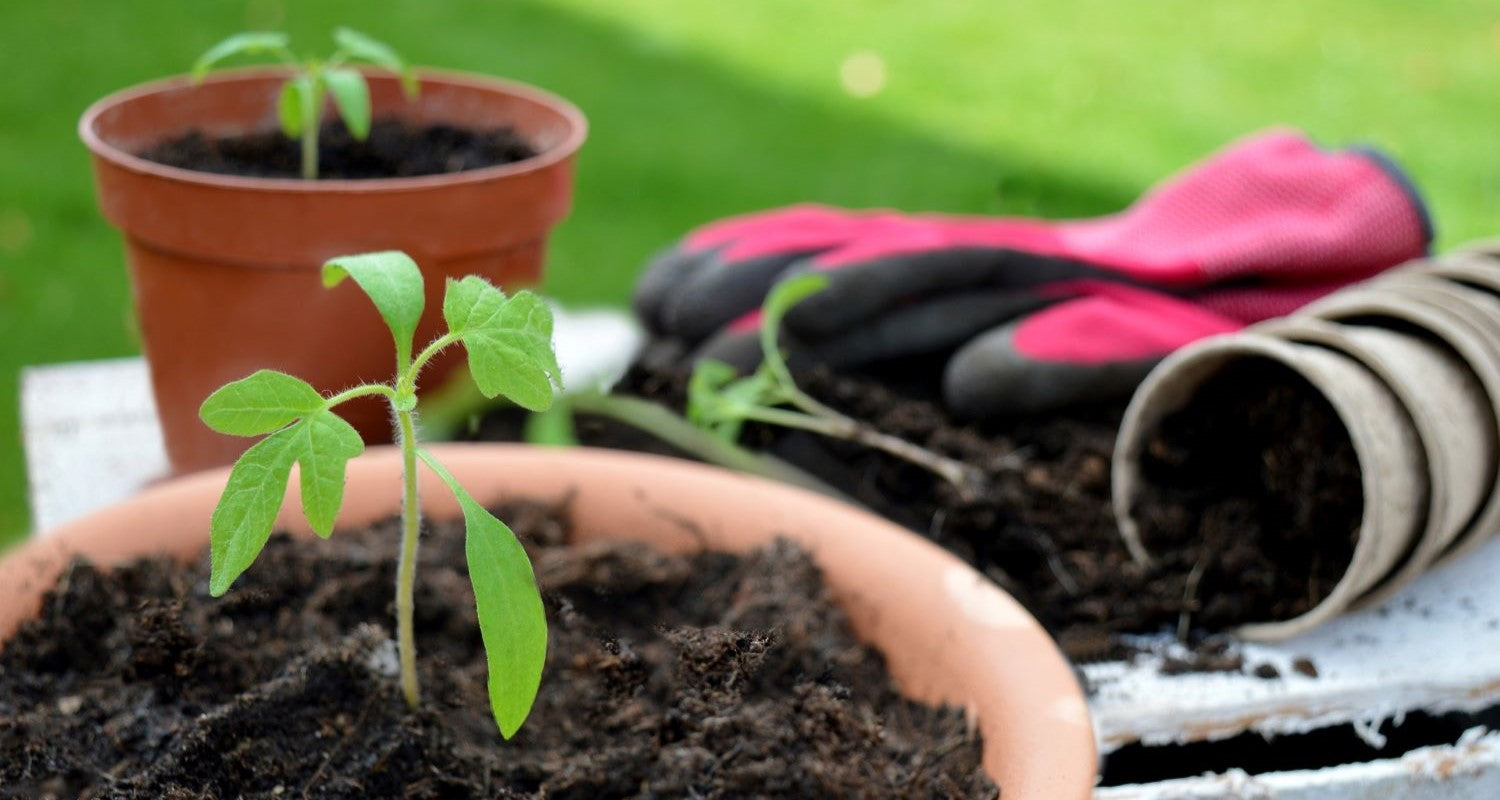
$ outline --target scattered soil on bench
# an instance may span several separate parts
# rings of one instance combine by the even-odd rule
[[[514,740],[503,742],[488,712],[485,665],[464,564],[461,531],[439,524],[425,537],[418,577],[416,624],[424,698],[420,712],[408,712],[399,694],[389,630],[398,525],[393,521],[324,542],[274,537],[257,564],[221,600],[207,597],[207,556],[190,566],[154,559],[104,573],[80,562],[72,566],[34,619],[0,653],[0,798],[524,798],[997,797],[979,767],[980,744],[958,711],[929,709],[900,699],[891,686],[878,654],[855,642],[810,560],[786,541],[743,558],[717,554],[669,557],[640,545],[600,544],[565,549],[566,510],[521,505],[500,509],[531,549],[552,628],[547,669],[534,714]]]
[[[1278,504],[1263,517],[1242,510],[1259,495],[1213,495],[1223,484],[1195,484],[1203,465],[1154,465],[1156,479],[1190,489],[1162,501],[1151,513],[1173,519],[1180,547],[1166,549],[1149,568],[1133,561],[1119,536],[1110,503],[1110,461],[1124,403],[971,426],[952,421],[935,400],[911,387],[932,384],[904,367],[887,375],[863,376],[812,368],[801,372],[798,384],[823,402],[896,435],[983,469],[991,482],[990,492],[968,501],[927,472],[867,448],[799,432],[747,425],[744,441],[798,465],[868,507],[937,541],[994,579],[1037,616],[1071,658],[1082,661],[1128,658],[1138,651],[1121,642],[1120,634],[1175,632],[1187,621],[1190,645],[1239,624],[1299,612],[1328,588],[1349,554],[1348,521],[1360,519],[1360,488],[1346,440],[1339,450],[1342,428],[1296,387],[1253,384],[1262,404],[1249,424],[1232,416],[1219,418],[1247,435],[1239,443],[1248,448],[1262,437],[1303,437],[1300,449],[1288,453],[1287,472],[1261,493]],[[617,391],[653,399],[681,411],[685,400],[685,372],[636,366],[625,376]],[[578,422],[583,444],[681,455],[650,437],[616,423],[586,416]],[[477,436],[486,439],[517,439],[520,424],[514,414],[497,411],[481,421]],[[1211,419],[1174,421],[1171,436],[1207,435]],[[1213,553],[1193,593],[1188,580],[1207,549]],[[1259,532],[1268,522],[1290,526],[1262,540]],[[1241,418],[1252,413],[1252,402],[1229,410]],[[1226,466],[1217,473],[1226,481],[1236,476]],[[1339,530],[1329,541],[1311,533]]]
[[[366,179],[436,175],[507,164],[532,157],[538,152],[510,126],[482,132],[445,125],[414,125],[395,118],[375,119],[367,140],[356,140],[340,119],[323,122],[319,137],[319,178],[324,179]],[[204,172],[251,177],[296,179],[301,177],[300,142],[275,129],[215,138],[195,129],[156,145],[138,154],[145,159],[170,166]]]

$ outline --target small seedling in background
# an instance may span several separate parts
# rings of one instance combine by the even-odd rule
[[[301,140],[301,170],[303,178],[312,180],[318,177],[318,138],[321,114],[326,97],[331,96],[335,107],[353,136],[362,141],[368,137],[371,125],[371,105],[368,84],[360,72],[345,65],[351,61],[361,61],[388,69],[397,74],[407,97],[413,100],[419,93],[419,83],[403,58],[387,45],[358,32],[340,27],[332,34],[338,49],[326,60],[299,59],[290,51],[288,36],[278,32],[246,32],[233,35],[213,46],[197,60],[192,71],[193,81],[200,82],[212,66],[229,57],[241,55],[271,55],[294,71],[280,91],[277,108],[281,128],[288,137]]]
[[[420,701],[414,648],[413,592],[420,519],[416,461],[420,459],[449,486],[464,510],[466,556],[488,668],[488,691],[493,715],[502,734],[509,739],[527,718],[536,695],[546,654],[547,626],[530,562],[512,531],[480,505],[430,453],[418,445],[413,420],[419,371],[447,346],[462,342],[476,386],[488,397],[504,396],[526,409],[542,411],[550,407],[561,374],[553,351],[551,310],[537,296],[524,291],[510,297],[476,275],[448,281],[442,311],[449,330],[413,356],[413,337],[424,306],[423,276],[414,261],[401,252],[382,252],[333,259],[323,266],[323,283],[330,288],[350,277],[371,299],[394,336],[397,372],[393,382],[362,384],[325,398],[306,381],[266,369],[220,388],[205,400],[199,414],[212,429],[229,435],[266,436],[239,457],[211,519],[211,592],[222,596],[262,551],[272,531],[293,463],[299,464],[302,508],[311,528],[322,537],[329,537],[342,502],[346,462],[364,450],[361,437],[332,409],[345,401],[364,396],[383,396],[392,406],[403,464],[402,535],[396,585],[397,633],[402,692],[412,709]]]
[[[758,368],[742,378],[731,365],[711,360],[700,361],[689,381],[687,419],[728,442],[737,442],[743,423],[751,421],[807,431],[860,443],[920,466],[954,485],[964,497],[973,497],[983,481],[979,472],[967,464],[938,454],[842,414],[807,395],[795,383],[777,341],[781,322],[790,308],[829,285],[826,276],[810,272],[778,283],[767,296],[762,307],[760,334],[762,361]]]

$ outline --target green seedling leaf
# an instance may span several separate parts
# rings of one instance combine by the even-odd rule
[[[283,428],[250,448],[237,460],[211,519],[211,568],[210,591],[215,597],[223,594],[240,574],[252,564],[267,542],[283,499],[293,463],[299,464],[303,512],[314,531],[325,538],[330,534],[342,502],[347,460],[363,452],[363,440],[348,423],[320,403],[316,408],[292,426]]]
[[[541,446],[560,447],[575,447],[579,445],[572,410],[566,402],[560,402],[545,410],[529,414],[525,423],[524,440],[528,443]]]
[[[444,316],[451,333],[459,336],[469,354],[470,371],[481,393],[490,398],[502,395],[530,411],[543,411],[552,405],[554,384],[561,384],[561,375],[551,343],[553,327],[551,311],[539,297],[525,290],[507,298],[503,292],[476,275],[457,281],[449,280],[444,302]]]
[[[268,437],[247,450],[235,464],[211,519],[211,562],[210,593],[216,597],[225,593],[237,577],[249,567],[260,553],[269,537],[283,499],[292,463],[295,459],[296,428],[287,428]]]
[[[450,488],[464,510],[467,564],[476,600],[477,615],[487,659],[489,696],[493,716],[503,736],[509,740],[527,719],[537,694],[546,654],[548,632],[543,606],[528,557],[512,531],[471,497],[441,463],[424,450],[417,451],[420,457]]]
[[[195,82],[201,81],[204,76],[213,65],[227,58],[237,55],[258,55],[266,53],[286,54],[288,46],[288,37],[282,32],[243,32],[231,36],[217,43],[203,54],[195,63],[192,69],[192,77]]]
[[[383,43],[366,35],[345,27],[335,29],[333,36],[337,45],[351,57],[384,67],[399,74],[403,89],[408,98],[415,98],[420,90],[415,75],[403,59],[394,49]]]
[[[296,377],[272,370],[260,370],[247,377],[228,384],[215,391],[201,405],[199,415],[210,428],[221,433],[240,436],[257,436],[275,431],[322,407],[325,400],[311,385]]]
[[[278,97],[278,119],[283,133],[291,138],[299,138],[307,124],[316,124],[316,110],[308,111],[313,103],[313,86],[311,78],[304,74],[299,74],[286,82],[282,87]]]
[[[358,140],[363,141],[368,137],[371,125],[371,105],[368,85],[363,75],[355,70],[347,68],[337,68],[324,71],[321,75],[322,79],[332,96],[334,103],[350,132]]]
[[[323,284],[330,288],[351,276],[373,302],[390,329],[394,338],[399,365],[403,368],[410,362],[414,335],[425,303],[422,274],[416,263],[404,253],[397,251],[384,251],[375,253],[338,257],[323,265]]]
[[[686,414],[689,421],[729,443],[737,443],[747,411],[775,404],[774,383],[766,372],[756,371],[742,379],[733,365],[705,358],[697,364],[689,381]]]
[[[351,425],[332,411],[322,411],[307,418],[296,426],[297,440],[294,445],[300,472],[301,497],[304,514],[313,530],[326,539],[331,533],[342,503],[347,462],[364,451],[363,439]]]
[[[777,341],[782,322],[787,312],[803,300],[827,288],[830,279],[822,273],[809,272],[795,275],[774,285],[763,302],[760,335],[763,355],[768,364],[779,365],[784,372],[785,367]]]

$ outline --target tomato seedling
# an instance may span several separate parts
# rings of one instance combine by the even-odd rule
[[[972,497],[979,491],[984,479],[980,471],[960,461],[946,457],[850,417],[814,399],[796,385],[778,342],[780,324],[791,307],[828,286],[827,276],[809,272],[780,282],[768,293],[761,310],[760,342],[763,358],[758,368],[743,377],[729,364],[707,359],[699,361],[689,381],[686,418],[728,442],[737,442],[743,424],[750,421],[813,432],[824,436],[848,440],[879,450],[923,468],[953,484],[964,497]]]
[[[330,289],[349,277],[370,297],[394,337],[397,371],[391,383],[365,383],[325,397],[301,378],[266,369],[219,388],[202,403],[200,418],[217,432],[242,436],[266,436],[243,454],[235,464],[211,520],[211,595],[222,596],[260,554],[272,531],[294,463],[299,466],[302,509],[312,530],[328,538],[342,503],[347,461],[363,451],[361,436],[332,410],[344,401],[367,396],[385,397],[393,410],[403,467],[402,534],[396,586],[397,637],[402,694],[412,708],[419,703],[413,624],[413,590],[420,525],[417,461],[422,460],[453,491],[464,513],[466,556],[488,668],[488,690],[492,713],[503,736],[510,738],[524,722],[536,697],[546,653],[547,625],[530,561],[512,531],[477,502],[417,440],[414,419],[418,374],[433,357],[450,345],[463,344],[475,383],[487,398],[502,396],[533,412],[548,409],[561,376],[552,345],[553,322],[549,307],[526,290],[509,297],[479,276],[448,281],[442,311],[448,330],[413,356],[414,335],[424,307],[423,277],[416,263],[404,253],[391,251],[336,258],[323,265],[323,283]]]
[[[285,135],[301,141],[301,172],[304,179],[313,180],[318,177],[318,140],[321,113],[327,97],[332,97],[334,105],[352,135],[361,142],[368,137],[371,126],[371,104],[368,84],[363,74],[345,64],[360,61],[385,68],[397,74],[408,99],[415,99],[419,92],[419,84],[414,73],[401,56],[386,44],[348,28],[340,27],[332,34],[338,49],[327,59],[299,59],[289,48],[288,35],[278,32],[246,32],[233,35],[210,48],[194,64],[191,74],[195,83],[200,82],[214,65],[230,57],[242,55],[271,55],[293,72],[279,93],[277,107],[280,126]]]

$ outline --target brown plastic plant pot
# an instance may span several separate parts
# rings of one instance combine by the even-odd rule
[[[1474,373],[1484,390],[1484,406],[1494,419],[1494,430],[1500,429],[1500,300],[1431,276],[1418,280],[1419,276],[1389,277],[1337,292],[1303,308],[1297,313],[1343,323],[1410,329],[1415,328],[1451,347]],[[1474,469],[1491,483],[1482,505],[1469,524],[1434,564],[1465,554],[1500,531],[1500,472],[1493,460]],[[1476,436],[1484,436],[1484,425],[1473,430]]]
[[[265,179],[211,174],[155,164],[134,154],[158,142],[197,129],[213,136],[276,128],[276,99],[284,71],[258,69],[221,73],[196,86],[180,77],[129,89],[99,100],[83,114],[78,131],[91,153],[103,216],[122,231],[139,325],[170,462],[177,473],[230,463],[251,442],[210,432],[197,418],[198,406],[211,391],[258,368],[279,369],[302,377],[326,392],[394,374],[390,337],[373,307],[351,282],[330,291],[321,288],[319,267],[333,256],[388,249],[403,250],[416,259],[426,276],[427,310],[417,333],[418,348],[437,334],[444,278],[478,274],[505,288],[536,284],[540,279],[547,234],[571,209],[573,157],[587,134],[583,114],[564,100],[527,86],[479,76],[423,72],[419,100],[407,102],[394,76],[368,73],[375,117],[393,116],[417,124],[442,123],[483,130],[512,125],[540,154],[508,165],[433,176],[360,180]],[[389,412],[378,402],[360,399],[342,409],[369,442],[390,441]],[[458,361],[457,351],[433,362],[423,384],[436,387]]]
[[[1254,332],[1241,332],[1204,340],[1170,355],[1149,374],[1131,400],[1121,425],[1112,462],[1112,499],[1121,534],[1136,560],[1148,563],[1153,531],[1142,527],[1136,517],[1137,500],[1146,482],[1140,463],[1155,431],[1167,416],[1187,406],[1207,380],[1231,364],[1248,359],[1270,360],[1290,368],[1325,396],[1343,424],[1351,440],[1361,473],[1363,511],[1351,560],[1340,579],[1319,604],[1295,618],[1249,622],[1236,631],[1245,639],[1267,641],[1284,639],[1303,633],[1354,606],[1411,551],[1423,526],[1427,504],[1428,480],[1425,456],[1409,415],[1389,388],[1364,366],[1346,356],[1317,346],[1297,344]]]
[[[967,709],[983,737],[983,765],[1008,800],[1083,800],[1090,796],[1097,772],[1095,740],[1085,699],[1069,665],[1035,620],[992,582],[934,544],[869,513],[796,488],[675,459],[592,449],[547,450],[515,445],[448,444],[431,449],[481,503],[511,498],[569,500],[577,541],[620,538],[646,542],[673,553],[706,548],[742,553],[785,535],[803,544],[815,559],[858,636],[880,650],[903,694],[921,702],[951,704]],[[0,639],[39,609],[42,596],[73,557],[81,554],[104,566],[159,552],[192,559],[207,547],[210,514],[228,476],[225,469],[165,482],[125,502],[34,539],[0,562]],[[341,526],[361,526],[397,513],[401,496],[399,451],[377,447],[350,463]],[[448,491],[430,475],[424,475],[423,512],[434,518],[457,518],[462,514]],[[279,524],[302,535],[308,533],[296,499],[299,481],[292,479]]]

